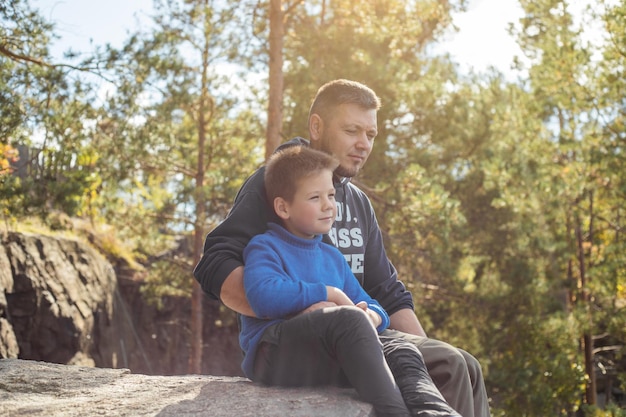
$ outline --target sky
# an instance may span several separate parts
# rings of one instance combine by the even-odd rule
[[[445,38],[435,50],[451,54],[455,61],[459,63],[462,69],[466,70],[473,69],[481,73],[492,66],[504,72],[510,69],[514,56],[522,56],[522,51],[507,31],[510,24],[517,23],[523,13],[517,0],[470,0],[467,12],[453,14],[454,25],[458,27],[459,31]]]
[[[63,37],[53,45],[52,51],[53,55],[60,58],[63,52],[70,48],[78,52],[89,52],[93,46],[109,43],[115,46],[121,46],[128,33],[137,29],[141,22],[152,9],[152,0],[32,0],[32,6],[38,8],[44,17],[56,24],[56,32]],[[454,15],[454,23],[460,29],[458,33],[447,37],[434,51],[450,53],[465,71],[471,69],[482,72],[492,65],[504,72],[509,70],[513,57],[522,54],[515,42],[506,32],[509,22],[516,22],[522,12],[517,0],[470,0],[467,12]]]
[[[128,33],[135,30],[142,18],[147,21],[146,14],[152,10],[152,0],[31,0],[32,7],[38,9],[44,18],[54,23],[56,27],[56,33],[61,36],[52,49],[54,55],[59,56],[70,47],[75,51],[87,52],[92,49],[91,45],[103,45],[110,42],[113,46],[121,46]]]

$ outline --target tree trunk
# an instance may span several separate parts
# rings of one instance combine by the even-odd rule
[[[193,262],[195,266],[200,259],[203,249],[204,230],[203,226],[205,219],[205,197],[203,192],[204,168],[204,147],[206,139],[206,132],[204,126],[204,118],[201,114],[199,122],[200,126],[198,137],[198,156],[196,176],[196,201],[193,252]],[[203,343],[202,330],[202,318],[203,314],[202,301],[203,293],[199,283],[194,278],[191,301],[190,346],[190,351],[188,371],[191,374],[200,374],[202,366],[202,347]]]
[[[198,152],[195,182],[196,195],[193,252],[194,266],[198,263],[203,252],[203,248],[206,201],[206,196],[204,192],[205,162],[205,151],[207,139],[207,126],[213,117],[214,103],[213,99],[210,95],[208,85],[209,55],[210,43],[206,39],[202,52],[202,68],[200,101],[198,111]],[[194,279],[193,284],[191,303],[190,343],[189,374],[201,374],[202,370],[203,332],[203,312],[202,303],[204,294],[199,283]]]
[[[585,364],[585,371],[589,379],[586,389],[586,403],[590,405],[595,405],[597,401],[596,394],[596,386],[595,367],[593,349],[594,351],[592,329],[593,325],[591,315],[591,298],[589,293],[588,280],[586,273],[585,255],[583,242],[584,238],[582,234],[580,219],[576,219],[576,237],[578,249],[578,258],[580,278],[580,287],[583,304],[589,315],[589,330],[583,334],[583,345]],[[593,233],[590,226],[590,234]]]
[[[282,10],[282,4],[281,0],[270,0],[270,8],[269,19],[270,23],[269,44],[269,88],[268,115],[266,135],[266,146],[265,157],[267,159],[281,142],[282,122],[282,101],[284,80],[282,66],[283,68],[283,47],[284,25],[284,14]]]

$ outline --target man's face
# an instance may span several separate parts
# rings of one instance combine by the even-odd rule
[[[327,120],[321,120],[317,114],[318,124],[314,118],[310,126],[311,144],[313,148],[329,153],[339,160],[340,164],[335,173],[342,177],[354,177],[364,165],[371,152],[375,136],[377,135],[377,111],[373,109],[365,109],[355,104],[343,104],[336,107],[331,113]]]

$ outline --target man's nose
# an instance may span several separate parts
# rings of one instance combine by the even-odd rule
[[[357,147],[364,150],[370,151],[372,147],[372,141],[370,141],[368,136],[366,132],[364,132],[358,136]]]

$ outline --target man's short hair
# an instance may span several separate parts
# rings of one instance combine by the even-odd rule
[[[379,110],[381,106],[380,99],[373,90],[365,85],[358,82],[344,79],[338,79],[329,82],[320,87],[314,99],[309,112],[309,119],[313,113],[320,115],[323,120],[328,120],[333,113],[334,108],[342,104],[355,104],[367,110]]]
[[[297,190],[298,182],[304,178],[318,173],[325,170],[332,172],[336,169],[339,163],[334,157],[326,153],[301,145],[295,145],[279,150],[270,156],[266,165],[264,177],[267,198],[271,206],[276,197],[281,197],[287,201],[291,202]]]

